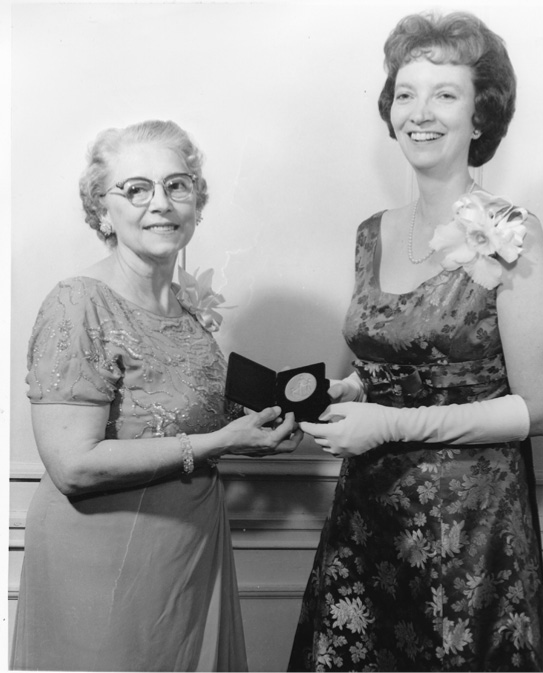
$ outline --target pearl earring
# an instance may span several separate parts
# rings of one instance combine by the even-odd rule
[[[472,134],[473,139],[478,139],[481,135],[481,131],[477,129],[475,129]]]

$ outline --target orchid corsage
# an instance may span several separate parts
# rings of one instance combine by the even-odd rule
[[[218,331],[223,318],[215,309],[225,301],[223,296],[215,292],[211,286],[214,270],[210,268],[198,275],[198,270],[196,270],[194,276],[187,272],[182,267],[178,267],[178,280],[180,287],[177,297],[181,305],[198,320],[205,329],[211,332]]]
[[[505,200],[479,190],[463,195],[453,206],[453,219],[446,224],[438,225],[429,244],[432,249],[443,253],[441,264],[444,269],[452,271],[462,267],[474,281],[487,289],[492,289],[500,284],[503,268],[497,257],[501,258],[508,263],[514,262],[522,252],[522,245],[526,230],[524,223],[528,215],[525,209],[514,206]]]

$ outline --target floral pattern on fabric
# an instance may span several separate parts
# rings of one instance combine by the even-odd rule
[[[343,460],[332,509],[325,525],[303,602],[289,667],[290,671],[537,671],[543,668],[543,592],[537,513],[528,446],[511,443],[464,447],[411,442],[386,444],[361,456]],[[496,293],[477,284],[463,269],[442,272],[412,292],[400,295],[381,292],[373,266],[378,243],[381,214],[377,214],[359,227],[356,258],[357,281],[343,332],[356,358],[354,366],[368,386],[368,401],[395,407],[452,404],[493,398],[509,393],[497,322]]]

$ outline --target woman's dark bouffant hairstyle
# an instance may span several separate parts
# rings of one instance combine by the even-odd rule
[[[384,48],[387,78],[379,99],[379,109],[382,119],[387,123],[391,137],[396,138],[390,119],[397,73],[402,66],[414,59],[424,57],[434,63],[448,63],[468,66],[472,69],[475,92],[475,111],[473,119],[474,127],[481,132],[481,137],[472,141],[469,151],[468,162],[470,166],[479,167],[490,160],[506,133],[515,109],[516,77],[503,40],[474,15],[463,11],[440,16],[426,13],[410,15],[402,19],[386,40]]]
[[[176,152],[186,164],[189,171],[198,177],[195,183],[196,209],[200,213],[208,199],[207,184],[202,175],[202,155],[187,133],[174,122],[149,120],[123,128],[111,128],[101,132],[89,149],[86,168],[79,181],[80,195],[85,213],[85,220],[97,233],[98,237],[112,247],[118,244],[115,233],[105,236],[100,230],[100,221],[105,211],[101,196],[108,187],[109,173],[112,160],[122,152],[124,148],[134,144],[154,142],[160,143]]]

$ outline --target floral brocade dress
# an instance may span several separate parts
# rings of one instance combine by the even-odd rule
[[[291,657],[289,671],[539,671],[543,669],[543,603],[540,537],[530,442],[461,446],[415,443],[389,443],[360,456],[343,460],[332,509],[326,522],[305,593]],[[506,395],[509,391],[497,320],[496,292],[477,284],[463,269],[443,271],[410,293],[397,295],[381,291],[376,270],[382,212],[361,224],[357,237],[355,289],[344,327],[345,339],[357,358],[354,365],[368,387],[368,401],[388,406],[405,407],[466,403]]]
[[[223,489],[217,468],[200,462],[191,474],[176,473],[139,485],[67,497],[60,492],[46,472],[33,498],[27,516],[24,560],[10,667],[19,670],[148,671],[247,671],[244,637],[232,548]],[[96,279],[80,277],[60,282],[44,301],[33,331],[29,351],[28,394],[32,404],[106,406],[110,409],[105,439],[134,440],[214,431],[226,423],[224,404],[225,361],[214,338],[189,311],[178,317],[160,317],[133,304]]]

